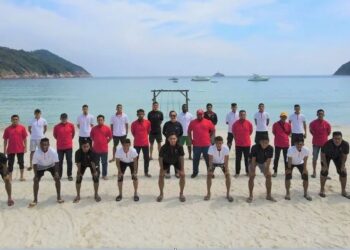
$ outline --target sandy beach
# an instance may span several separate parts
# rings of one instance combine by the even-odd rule
[[[139,187],[140,201],[136,204],[132,199],[133,190],[129,171],[124,179],[124,199],[120,202],[116,203],[117,185],[116,168],[114,164],[109,164],[109,181],[100,180],[100,194],[103,200],[97,204],[93,198],[93,187],[89,171],[86,172],[82,185],[81,195],[82,199],[78,205],[71,202],[75,196],[75,182],[69,182],[65,177],[62,181],[62,193],[65,203],[60,205],[56,204],[54,183],[49,173],[43,178],[40,184],[38,207],[31,209],[26,207],[33,197],[32,186],[33,173],[25,171],[26,182],[19,182],[19,168],[15,165],[13,185],[13,197],[16,205],[8,209],[6,202],[6,196],[3,184],[0,191],[0,240],[2,248],[44,247],[59,248],[88,247],[139,248],[162,247],[195,248],[204,247],[208,248],[223,247],[238,248],[242,247],[317,248],[326,247],[339,248],[350,247],[350,200],[340,197],[340,184],[334,166],[330,167],[331,180],[326,183],[327,198],[321,199],[318,195],[320,185],[319,180],[310,178],[309,192],[314,201],[308,202],[302,197],[302,182],[297,171],[294,171],[291,190],[292,201],[284,200],[285,189],[284,184],[284,168],[280,160],[279,175],[272,180],[272,194],[279,201],[273,204],[265,199],[265,180],[262,174],[258,173],[255,182],[255,201],[249,205],[245,200],[248,194],[248,178],[244,176],[232,180],[232,194],[235,200],[229,204],[224,197],[225,193],[224,176],[218,170],[212,186],[212,198],[209,202],[203,200],[206,190],[206,173],[204,161],[200,162],[200,176],[195,179],[190,179],[192,162],[186,158],[185,166],[186,170],[185,204],[178,201],[179,185],[175,177],[165,181],[165,200],[159,204],[155,200],[158,193],[158,176],[159,166],[156,160],[151,161],[150,167],[151,179],[143,177],[143,162],[141,157],[139,171]],[[345,139],[350,141],[350,129],[345,127],[334,127],[333,130],[341,130]],[[231,149],[230,162],[231,175],[234,169],[234,154]],[[226,139],[226,130],[219,130],[216,135],[222,135]],[[311,137],[309,136],[305,145],[311,149]],[[52,129],[47,134],[53,144]],[[309,174],[312,168],[310,156],[308,164]],[[26,166],[29,162],[28,152],[26,158]],[[78,144],[75,137],[75,148]],[[349,161],[346,166],[349,170]]]

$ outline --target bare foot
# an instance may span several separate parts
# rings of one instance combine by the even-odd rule
[[[311,201],[312,201],[311,195],[310,197],[308,194],[305,194],[304,197],[306,200]]]
[[[73,203],[79,203],[80,199],[80,196],[76,196],[73,201]]]
[[[158,201],[156,202],[161,202],[163,199],[163,195],[159,195],[156,200]]]
[[[266,200],[268,200],[272,202],[276,202],[276,201],[272,196],[268,196],[267,195]]]
[[[291,194],[286,194],[285,199],[286,200],[291,200],[290,195]]]
[[[8,206],[13,206],[14,205],[14,201],[12,199],[8,199],[8,203],[7,201]]]
[[[228,201],[229,202],[233,202],[234,200],[232,196],[231,195],[227,195],[227,197],[226,197]]]
[[[350,195],[346,192],[344,192],[343,191],[342,196],[348,199],[350,199]]]
[[[111,159],[110,161],[109,159],[109,163],[111,163],[115,161],[115,159]]]
[[[101,201],[101,197],[99,195],[95,195],[95,200],[96,202],[100,202]]]
[[[324,192],[320,192],[319,195],[320,197],[325,198],[326,196]]]
[[[252,203],[253,199],[253,197],[248,197],[246,200],[247,203]]]
[[[32,208],[36,206],[37,205],[37,201],[35,201],[31,202],[28,206],[28,208]]]
[[[234,178],[238,178],[239,176],[239,174],[235,174],[234,177]]]
[[[186,199],[184,195],[180,195],[179,198],[180,202],[185,202],[186,200]]]
[[[211,196],[212,195],[208,194],[204,197],[205,202],[206,201],[210,200]]]
[[[57,203],[60,204],[64,203],[64,200],[60,198],[58,200],[57,198]]]

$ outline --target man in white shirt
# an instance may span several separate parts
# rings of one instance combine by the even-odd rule
[[[292,130],[291,145],[294,145],[296,140],[306,139],[307,133],[307,128],[305,116],[302,114],[301,113],[300,109],[301,109],[299,104],[295,104],[294,107],[294,113],[290,115],[289,120],[290,125],[291,123]]]
[[[32,168],[32,161],[34,153],[39,146],[40,145],[40,141],[44,136],[47,130],[47,121],[43,118],[41,116],[41,110],[37,108],[34,112],[34,118],[32,118],[29,122],[28,126],[28,130],[31,136],[30,141],[30,167],[26,170],[30,171]]]
[[[216,168],[221,168],[221,169],[225,175],[227,194],[226,192],[226,197],[229,202],[233,202],[233,198],[230,194],[231,179],[229,170],[228,166],[229,156],[229,148],[225,145],[223,145],[223,139],[221,136],[217,136],[214,140],[215,140],[215,144],[210,146],[208,151],[209,159],[209,166],[207,176],[207,194],[204,198],[204,200],[210,200],[211,196],[211,190],[210,192],[212,181],[213,176]]]
[[[236,103],[231,103],[231,112],[229,112],[226,116],[226,123],[228,126],[227,144],[230,150],[232,146],[233,138],[232,127],[235,122],[239,119],[239,115],[237,111],[237,109],[238,107]]]
[[[122,143],[122,147],[118,148],[116,151],[115,155],[116,159],[116,163],[118,170],[118,184],[119,194],[116,198],[117,202],[122,200],[122,193],[123,179],[125,172],[128,167],[130,168],[131,177],[133,181],[134,191],[134,196],[133,198],[135,202],[139,201],[139,197],[137,192],[138,184],[137,171],[138,173],[138,154],[137,152],[131,145],[130,139],[125,138],[121,143]]]
[[[123,106],[119,103],[116,107],[116,113],[111,117],[110,121],[110,125],[113,135],[113,154],[112,159],[108,162],[112,162],[115,161],[115,157],[116,149],[120,141],[121,143],[126,139],[128,132],[129,124],[128,120],[128,116],[123,112]]]
[[[268,127],[270,120],[269,115],[266,111],[265,113],[265,107],[263,103],[260,103],[258,106],[258,112],[255,113],[254,118],[255,123],[256,127],[256,130],[255,143],[258,144],[260,143],[261,138],[268,138]]]
[[[81,147],[83,142],[89,141],[90,147],[92,147],[92,141],[90,137],[91,128],[94,126],[94,116],[90,114],[89,113],[89,109],[87,104],[84,104],[82,107],[82,114],[78,116],[77,121],[77,126],[79,130],[79,145],[81,149]]]
[[[286,194],[285,198],[286,200],[290,200],[290,188],[292,176],[292,172],[294,167],[298,168],[299,171],[301,175],[302,181],[303,179],[304,197],[306,200],[311,201],[312,199],[308,194],[308,178],[307,161],[309,154],[309,149],[305,147],[304,146],[304,140],[302,139],[297,139],[295,142],[294,146],[291,146],[288,150],[287,156],[288,158],[288,166],[285,172],[285,180]]]
[[[180,139],[180,143],[183,147],[185,143],[186,143],[188,150],[189,158],[191,161],[192,157],[192,150],[191,145],[189,141],[188,132],[188,127],[190,123],[194,118],[192,114],[188,112],[188,108],[186,104],[183,104],[182,107],[182,112],[179,114],[177,119],[180,123],[183,129],[183,134]]]
[[[37,205],[38,201],[39,182],[46,171],[50,172],[55,181],[55,185],[57,194],[57,203],[62,203],[65,201],[61,197],[60,189],[61,189],[60,177],[58,172],[59,166],[59,161],[57,152],[52,148],[50,147],[49,138],[43,138],[40,142],[40,146],[35,152],[33,156],[34,181],[34,187],[33,185],[34,195],[34,200],[29,205],[29,207],[33,207]]]

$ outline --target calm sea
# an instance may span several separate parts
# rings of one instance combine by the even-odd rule
[[[109,118],[115,111],[115,107],[118,102],[122,104],[131,121],[136,118],[136,109],[143,108],[147,112],[151,109],[152,97],[151,89],[189,89],[190,112],[195,113],[196,108],[205,108],[206,103],[211,102],[218,115],[220,128],[225,128],[225,117],[230,108],[230,103],[234,102],[238,103],[240,109],[246,109],[250,120],[256,111],[258,103],[263,102],[273,121],[277,120],[281,111],[293,112],[293,104],[299,103],[308,121],[313,120],[317,109],[322,108],[326,110],[326,117],[333,125],[350,125],[350,77],[321,76],[317,77],[286,77],[274,76],[267,82],[249,82],[246,77],[232,77],[216,78],[217,83],[207,82],[192,82],[190,77],[180,77],[178,83],[174,83],[166,77],[120,78],[61,79],[37,80],[0,80],[0,127],[4,127],[9,123],[11,114],[19,114],[22,122],[26,124],[33,114],[33,109],[40,108],[51,126],[58,122],[60,113],[66,112],[74,123],[81,110],[81,106],[86,103],[90,106],[91,113],[95,115],[102,114],[106,116],[109,124]],[[158,99],[162,111],[166,114],[171,110],[180,111],[185,99],[180,93],[164,93],[159,95]]]

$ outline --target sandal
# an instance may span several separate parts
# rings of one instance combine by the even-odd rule
[[[186,200],[186,199],[184,195],[180,195],[179,199],[181,203],[182,202],[185,202]]]
[[[122,200],[122,195],[118,195],[115,200],[118,202]]]
[[[228,203],[229,202],[233,202],[234,200],[234,198],[233,197],[229,195],[230,196],[227,196]]]
[[[140,198],[139,197],[138,195],[134,195],[134,198],[133,198],[135,202],[138,202]]]
[[[161,202],[163,199],[163,195],[159,195],[156,200],[158,201],[156,202]]]

